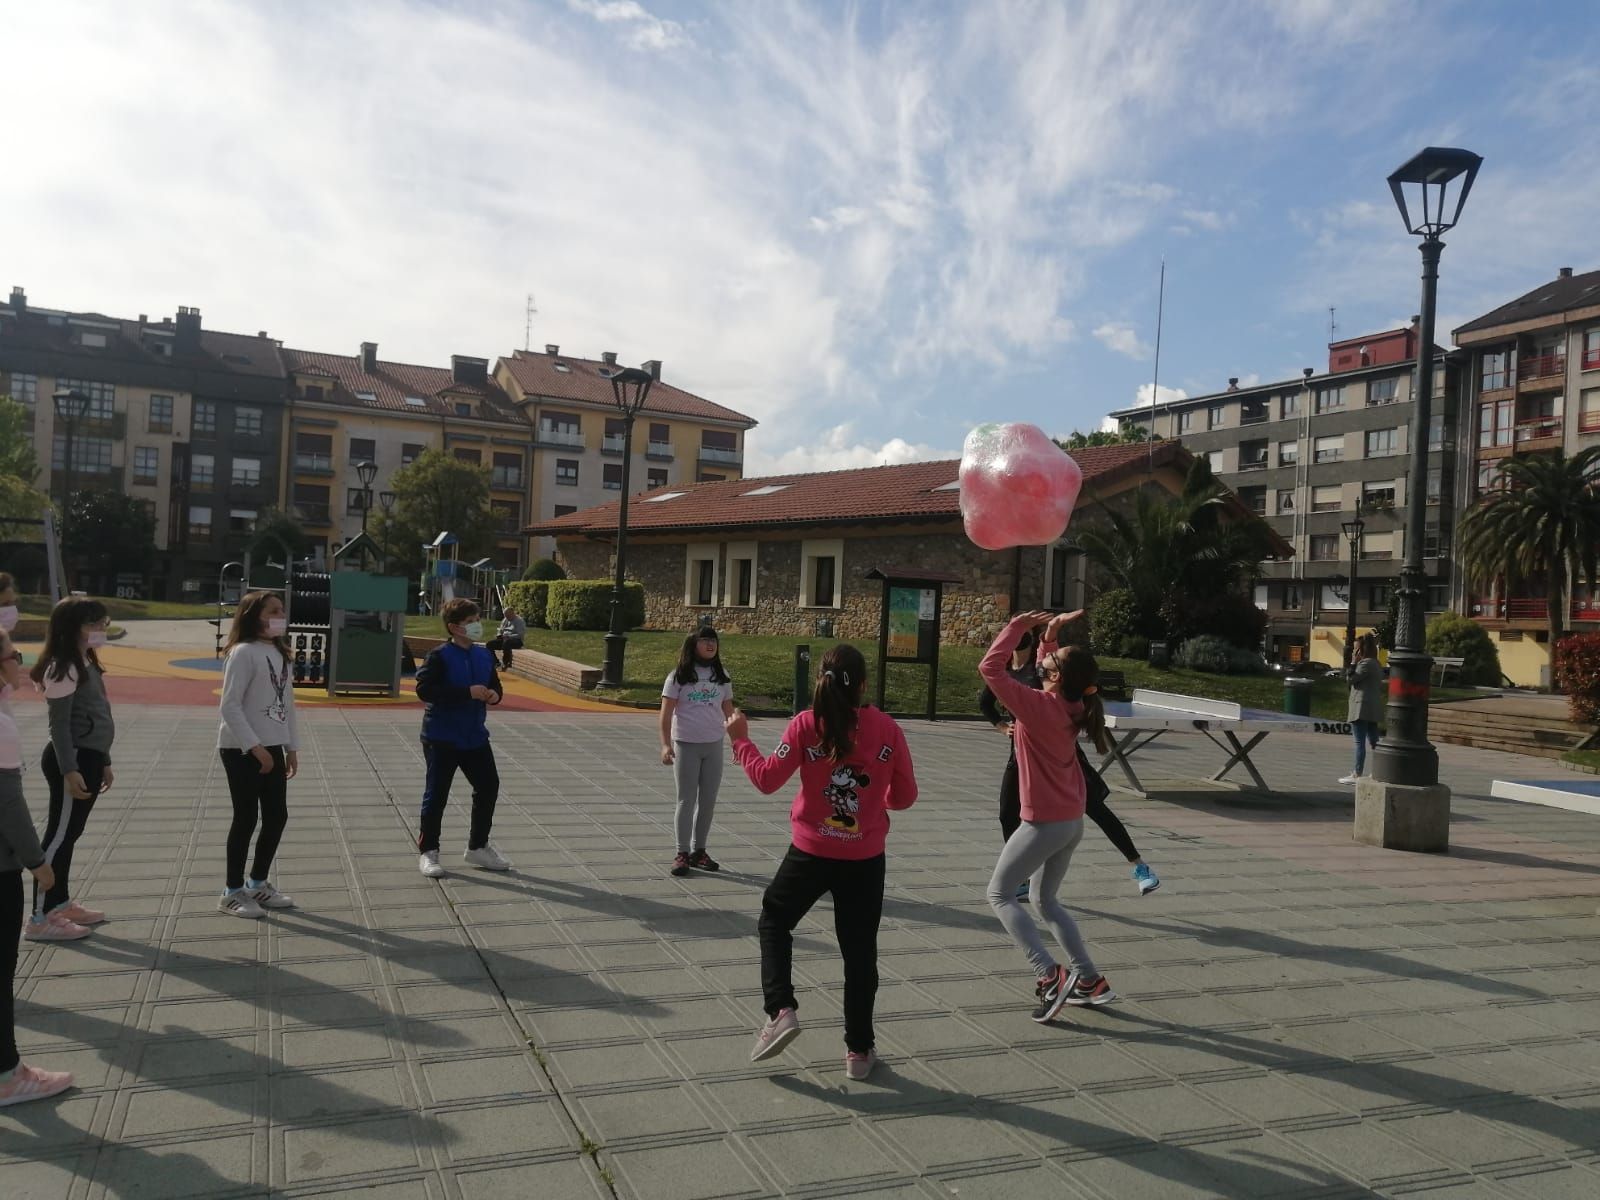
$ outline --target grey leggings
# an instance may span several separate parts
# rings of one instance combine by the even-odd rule
[[[719,740],[715,742],[674,742],[674,772],[676,783],[676,827],[677,849],[684,853],[705,848],[714,812],[723,769],[724,743]],[[692,848],[690,840],[691,828],[693,835]]]
[[[1073,852],[1083,836],[1083,819],[1076,820],[1041,823],[1024,821],[1006,842],[988,886],[987,899],[1011,937],[1025,953],[1037,976],[1042,978],[1057,965],[1045,948],[1035,923],[1015,898],[1022,881],[1032,878],[1031,898],[1067,955],[1071,967],[1090,980],[1098,975],[1074,920],[1055,895],[1066,874]]]

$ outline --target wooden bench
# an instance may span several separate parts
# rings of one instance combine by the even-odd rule
[[[1113,670],[1101,670],[1099,674],[1098,686],[1100,694],[1105,698],[1124,700],[1128,699],[1125,677],[1123,671]]]
[[[1446,683],[1449,673],[1453,670],[1458,676],[1464,664],[1464,657],[1434,657],[1433,664],[1435,679],[1435,686],[1442,686]]]
[[[597,666],[590,666],[532,650],[518,649],[513,651],[511,673],[544,685],[568,692],[590,691],[598,684],[603,670]]]

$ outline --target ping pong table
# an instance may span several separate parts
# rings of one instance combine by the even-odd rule
[[[1102,775],[1113,761],[1121,770],[1131,790],[1141,796],[1149,795],[1128,760],[1137,752],[1169,733],[1200,733],[1228,755],[1222,767],[1209,778],[1221,782],[1236,767],[1244,769],[1258,788],[1267,789],[1268,785],[1249,755],[1269,734],[1311,732],[1316,724],[1311,718],[1244,708],[1240,704],[1136,688],[1129,702],[1105,701],[1106,725],[1113,746],[1098,765]]]

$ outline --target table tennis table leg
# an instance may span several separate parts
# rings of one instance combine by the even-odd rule
[[[1268,785],[1256,768],[1249,756],[1251,750],[1267,737],[1267,732],[1258,732],[1242,745],[1232,730],[1222,730],[1222,734],[1234,752],[1220,770],[1210,778],[1214,781],[1220,781],[1236,766],[1243,766],[1257,786],[1264,790],[1268,790]]]
[[[1146,745],[1158,735],[1153,735],[1142,743],[1136,742],[1140,731],[1130,730],[1119,742],[1115,730],[1109,730],[1113,748],[1102,759],[1098,767],[1099,772],[1103,775],[1107,766],[1115,760],[1125,776],[1132,791],[1142,797],[1148,795],[1128,761],[1128,754],[1141,745]]]

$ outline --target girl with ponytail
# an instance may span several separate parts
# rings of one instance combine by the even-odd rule
[[[792,974],[792,931],[820,897],[832,895],[835,927],[844,964],[845,1066],[849,1079],[865,1079],[875,1063],[873,1012],[878,981],[877,942],[886,873],[885,845],[890,811],[910,808],[918,793],[905,735],[892,717],[863,702],[867,680],[865,659],[856,647],[839,643],[824,655],[815,684],[811,709],[793,717],[773,755],[764,757],[749,737],[746,716],[737,710],[726,722],[735,758],[761,793],[773,794],[799,770],[802,782],[791,806],[791,845],[764,895],[759,925],[765,1021],[750,1056],[756,1062],[780,1053],[800,1033]]]

